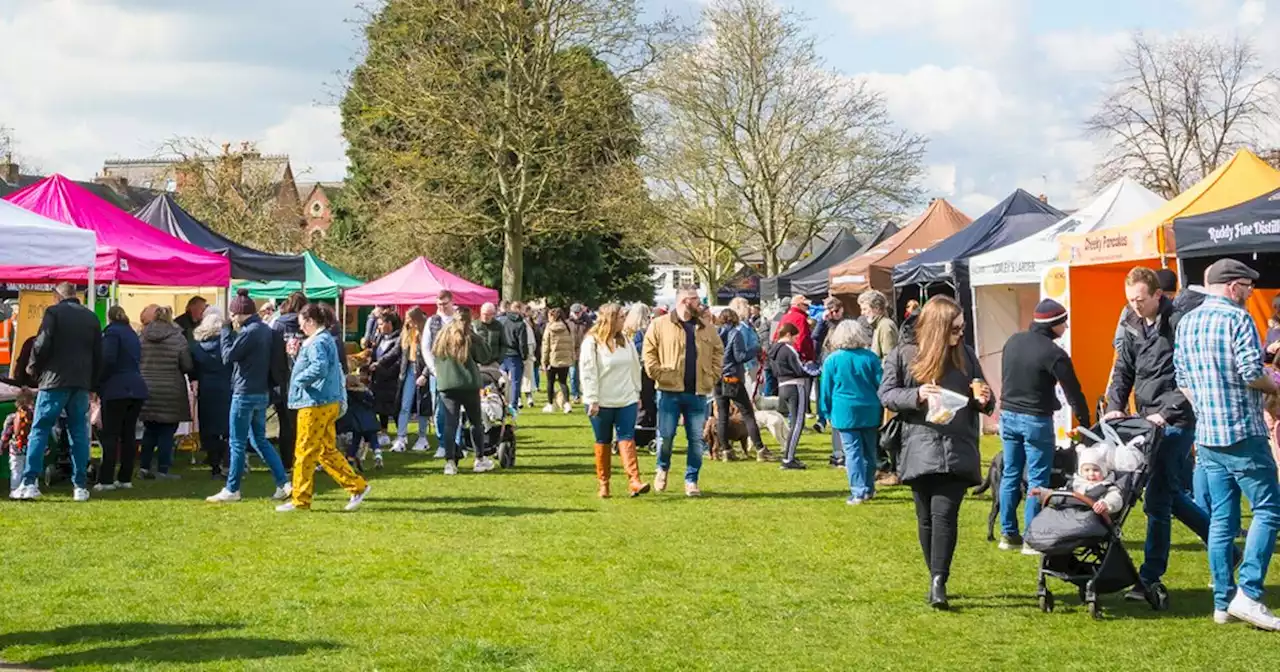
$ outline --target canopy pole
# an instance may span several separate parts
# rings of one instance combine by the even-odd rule
[[[343,292],[340,288],[335,297],[336,314],[340,324],[340,336],[343,343],[345,343],[346,338],[345,327],[345,316],[342,310],[342,296]]]
[[[109,299],[109,305],[118,305],[118,280],[114,280],[111,284],[110,294]]]
[[[96,259],[95,263],[90,265],[88,268],[86,303],[90,310],[96,313],[95,271]]]

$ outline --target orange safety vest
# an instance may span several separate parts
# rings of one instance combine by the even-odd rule
[[[12,344],[14,328],[14,323],[12,319],[0,321],[0,365],[7,366],[11,364],[12,350]]]

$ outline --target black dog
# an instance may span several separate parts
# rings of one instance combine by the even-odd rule
[[[988,520],[988,541],[995,541],[994,528],[1000,512],[1000,488],[1003,476],[1004,459],[1001,451],[995,455],[987,471],[986,479],[970,493],[976,496],[988,491],[992,491],[992,504]],[[1050,475],[1050,489],[1060,489],[1065,487],[1070,477],[1076,470],[1076,458],[1074,449],[1055,449]],[[1027,482],[1024,474],[1020,489],[1020,500],[1027,497]]]

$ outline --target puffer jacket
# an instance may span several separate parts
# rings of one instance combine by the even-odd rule
[[[142,342],[140,367],[149,395],[141,410],[140,418],[144,421],[163,423],[179,423],[191,420],[191,411],[185,374],[193,372],[194,368],[188,342],[181,328],[170,322],[153,321],[142,330],[141,337]]]
[[[370,389],[375,399],[375,409],[377,413],[387,415],[396,415],[399,411],[398,399],[399,395],[400,368],[403,352],[400,342],[401,336],[399,330],[389,334],[378,334],[373,353],[373,360],[377,367],[372,371]]]
[[[774,331],[774,341],[776,342],[778,328],[783,324],[791,324],[796,327],[798,333],[794,340],[795,347],[802,360],[807,362],[816,361],[816,353],[811,331],[808,322],[808,315],[805,310],[797,306],[789,309],[782,317],[777,320]]]
[[[914,379],[910,367],[918,352],[918,344],[904,341],[885,358],[883,376],[878,396],[886,409],[897,413],[902,423],[901,446],[898,469],[899,476],[905,483],[933,474],[950,475],[974,487],[982,482],[979,442],[979,413],[990,414],[994,408],[994,398],[982,407],[971,396],[971,381],[975,378],[985,381],[976,353],[965,344],[965,358],[969,372],[949,368],[937,383],[943,388],[971,397],[970,404],[959,410],[948,424],[934,424],[926,421],[928,404],[919,399],[920,382]]]
[[[576,348],[573,335],[568,325],[563,321],[549,322],[545,330],[542,341],[541,362],[545,368],[566,368],[576,364]]]
[[[1193,408],[1176,383],[1173,360],[1176,314],[1173,302],[1167,298],[1162,298],[1152,334],[1147,335],[1143,317],[1133,312],[1124,324],[1124,331],[1107,393],[1107,411],[1125,411],[1132,391],[1140,416],[1145,417],[1158,412],[1169,425],[1184,428],[1194,425],[1195,418]]]
[[[686,334],[677,312],[673,311],[667,315],[653,320],[645,336],[642,358],[644,369],[653,380],[657,390],[682,394],[685,390]],[[720,380],[724,355],[724,347],[714,327],[699,319],[695,329],[696,363],[696,394],[711,395],[716,383]]]
[[[198,325],[193,332],[191,347],[194,367],[193,377],[198,383],[197,401],[200,431],[205,436],[227,436],[229,432],[229,417],[232,392],[231,380],[232,374],[231,367],[223,363],[220,342],[220,329],[207,333]]]

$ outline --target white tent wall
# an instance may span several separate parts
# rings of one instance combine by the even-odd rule
[[[992,285],[973,288],[976,348],[982,370],[998,402],[1001,393],[1003,346],[1012,335],[1027,328],[1031,320],[1040,297],[1039,284],[1019,284],[1015,285]],[[999,412],[983,417],[984,429],[995,432],[998,427]]]

